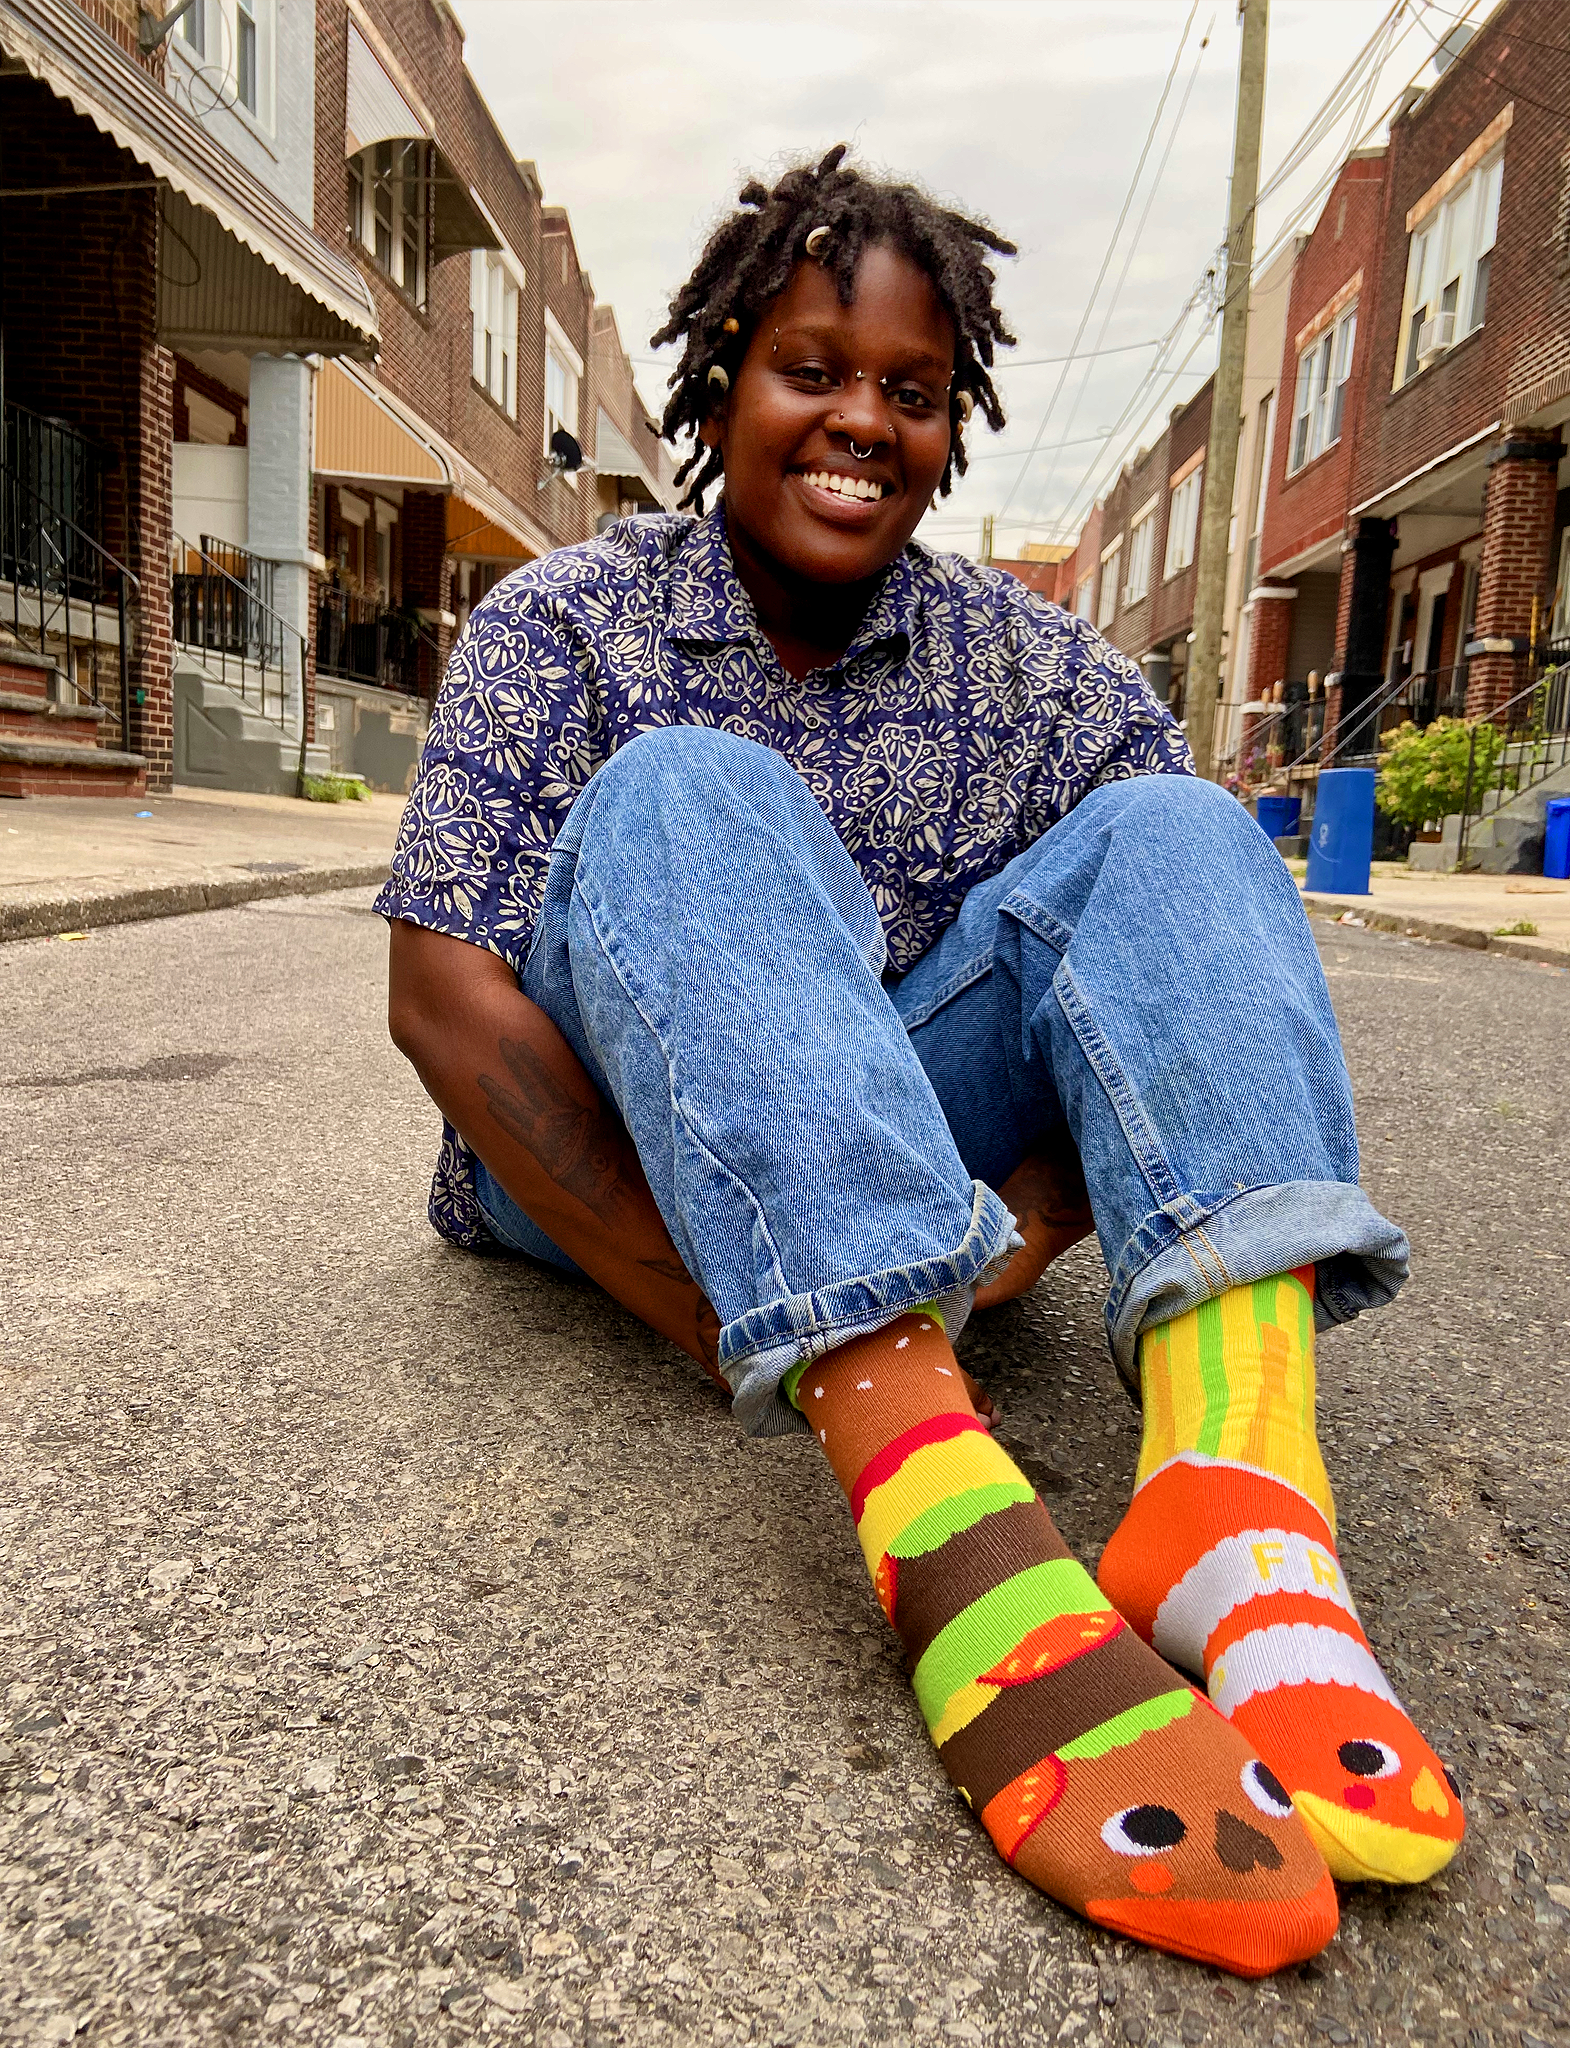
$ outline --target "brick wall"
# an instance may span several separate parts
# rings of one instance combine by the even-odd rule
[[[140,616],[133,615],[133,709],[129,745],[151,756],[150,787],[167,788],[172,754],[168,577],[173,358],[156,347],[157,200],[151,185],[144,190],[78,194],[67,200],[10,200],[0,212],[0,318],[6,341],[6,398],[37,413],[62,419],[99,444],[104,461],[102,545],[142,581]],[[141,179],[141,167],[43,86],[15,77],[1,87],[5,117],[0,129],[0,181],[4,183],[103,182]],[[120,744],[118,670],[112,660],[98,659],[98,684],[112,717],[102,736],[108,744]]]
[[[1194,596],[1197,579],[1198,530],[1194,562],[1168,579],[1164,574],[1167,526],[1170,507],[1169,477],[1208,446],[1212,412],[1213,380],[1208,380],[1198,393],[1170,415],[1161,485],[1163,494],[1156,560],[1153,573],[1157,594],[1153,625],[1153,640],[1160,645],[1186,635],[1192,625]]]
[[[1554,567],[1551,550],[1558,497],[1558,472],[1563,446],[1558,428],[1544,432],[1516,431],[1494,453],[1487,486],[1481,580],[1478,593],[1476,628],[1477,638],[1509,637],[1523,643],[1531,631],[1535,611],[1540,629],[1546,628],[1551,606]],[[1514,655],[1481,655],[1472,661],[1467,678],[1467,711],[1471,716],[1495,709],[1522,686]]]
[[[1383,151],[1355,156],[1343,166],[1293,271],[1278,386],[1278,408],[1260,556],[1260,573],[1266,574],[1344,530],[1378,321],[1376,299],[1385,208],[1387,160]],[[1361,272],[1362,283],[1357,292],[1358,323],[1348,393],[1338,440],[1289,477],[1300,338],[1350,290]]]
[[[344,144],[349,16],[341,0],[322,0],[317,13],[316,86],[316,232],[357,264],[374,298],[382,340],[375,375],[457,448],[558,542],[580,538],[584,524],[579,496],[554,485],[537,493],[536,482],[544,472],[543,434],[545,265],[541,247],[540,190],[532,165],[515,162],[463,63],[463,37],[451,12],[426,0],[367,0],[367,11],[401,73],[427,110],[454,174],[477,191],[526,274],[519,309],[516,420],[473,383],[469,256],[459,253],[429,267],[426,305],[416,307],[349,235]],[[581,305],[575,322],[587,357],[587,309]]]
[[[1562,0],[1507,0],[1439,81],[1391,130],[1388,221],[1380,272],[1366,414],[1353,477],[1354,503],[1366,500],[1509,413],[1512,396],[1555,367],[1570,367],[1570,323],[1567,319],[1566,216],[1570,160],[1562,111],[1570,101],[1570,39],[1565,38]],[[1406,214],[1505,106],[1513,106],[1513,122],[1505,138],[1500,214],[1484,325],[1397,391],[1393,391],[1408,252]]]

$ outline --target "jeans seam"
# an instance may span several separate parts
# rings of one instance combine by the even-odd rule
[[[575,873],[572,891],[582,906],[606,961],[631,1005],[658,1046],[666,1068],[669,1100],[672,1115],[696,1150],[742,1192],[769,1255],[774,1283],[787,1295],[795,1291],[789,1286],[781,1266],[779,1250],[768,1227],[766,1213],[751,1186],[699,1136],[681,1103],[676,1090],[672,1057],[667,1037],[658,1029],[618,962],[613,947]]]
[[[990,950],[984,954],[975,956],[952,974],[917,1011],[901,1020],[908,1034],[930,1021],[934,1015],[966,990],[991,974],[995,966],[995,951]]]
[[[1129,1150],[1158,1206],[1163,1207],[1180,1196],[1179,1186],[1134,1093],[1129,1087],[1110,1045],[1090,1013],[1067,959],[1062,959],[1053,979],[1053,989],[1090,1070],[1094,1073],[1112,1107]]]
[[[1067,954],[1074,936],[1073,929],[1045,911],[1020,889],[999,901],[997,915],[1007,914],[1028,929],[1062,957]]]

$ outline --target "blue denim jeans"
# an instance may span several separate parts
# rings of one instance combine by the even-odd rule
[[[1101,787],[999,874],[969,892],[959,918],[903,977],[885,977],[885,942],[868,889],[803,782],[773,752],[723,732],[680,727],[643,735],[612,756],[579,797],[553,849],[545,904],[522,979],[624,1119],[677,1249],[721,1317],[720,1362],[748,1432],[768,1436],[804,1426],[778,1389],[789,1368],[936,1298],[961,1312],[1019,1239],[995,1187],[1030,1153],[1066,1136],[1078,1149],[1111,1282],[1105,1318],[1117,1368],[1134,1383],[1138,1333],[1230,1287],[1314,1262],[1321,1326],[1391,1299],[1407,1274],[1407,1242],[1361,1192],[1349,1084],[1323,976],[1297,894],[1272,844],[1232,798],[1203,780],[1154,775]],[[501,1242],[566,1267],[567,1260],[481,1168],[480,1205]]]

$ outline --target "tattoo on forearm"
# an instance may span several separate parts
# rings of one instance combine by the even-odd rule
[[[533,1048],[521,1041],[503,1038],[498,1046],[512,1079],[512,1087],[485,1073],[477,1077],[493,1117],[529,1152],[553,1182],[580,1201],[603,1222],[613,1227],[621,1218],[623,1131],[603,1108],[587,1106],[566,1089]]]
[[[682,1284],[693,1285],[690,1274],[679,1259],[659,1257],[638,1260],[639,1265],[661,1277]]]

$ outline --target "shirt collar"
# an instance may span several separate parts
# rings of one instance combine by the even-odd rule
[[[696,522],[673,560],[666,632],[670,638],[708,646],[763,643],[765,639],[753,602],[740,582],[726,536],[722,502]],[[925,549],[913,541],[886,571],[858,631],[838,666],[847,667],[859,656],[884,649],[903,661],[913,641],[920,592],[920,573],[928,558]]]

